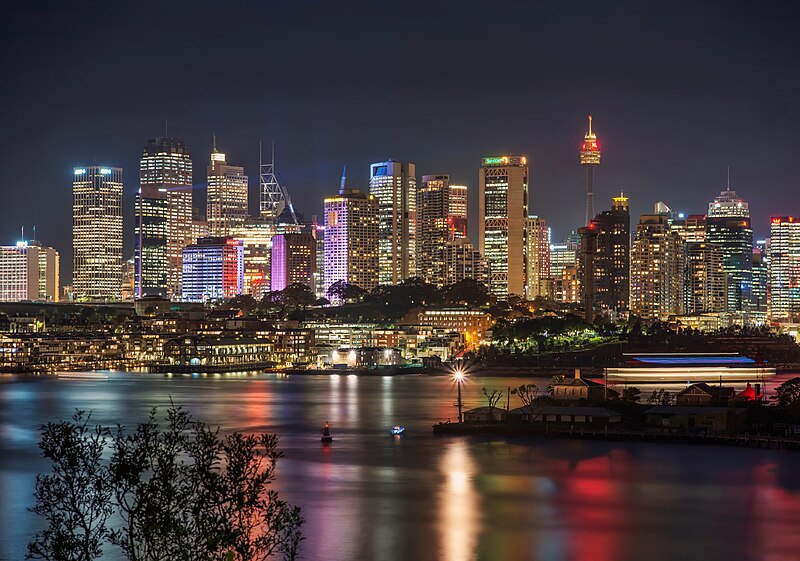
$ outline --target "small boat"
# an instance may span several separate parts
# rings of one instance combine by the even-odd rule
[[[401,426],[393,426],[391,429],[391,434],[394,435],[401,435],[405,431],[405,427]]]
[[[329,424],[326,422],[323,429],[322,428],[322,433],[321,442],[324,443],[330,443],[334,440],[330,433]]]
[[[59,379],[72,380],[99,380],[104,381],[109,379],[108,375],[103,373],[97,372],[57,372],[55,376]]]

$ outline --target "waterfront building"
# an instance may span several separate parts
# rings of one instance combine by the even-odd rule
[[[123,195],[122,168],[101,166],[84,166],[74,168],[73,191],[73,297],[78,300],[102,299],[118,301],[121,297],[122,273],[123,229],[122,199]]]
[[[683,314],[697,315],[705,313],[722,313],[727,311],[727,301],[726,278],[723,266],[723,257],[720,248],[712,244],[701,242],[687,242],[685,248],[684,309]]]
[[[59,254],[54,248],[44,247],[37,241],[21,241],[12,246],[0,246],[0,302],[35,301],[57,301],[59,297]]]
[[[243,225],[248,216],[248,176],[245,175],[243,167],[228,164],[224,153],[219,152],[214,144],[209,165],[207,169],[207,218],[210,235],[215,236],[230,236],[234,228]]]
[[[527,301],[539,297],[545,297],[549,295],[550,263],[550,229],[544,219],[534,215],[527,218],[526,266],[526,289],[525,294]]]
[[[493,322],[491,314],[482,310],[475,310],[459,307],[448,307],[446,308],[431,308],[420,311],[417,315],[417,325],[429,326],[437,330],[442,330],[446,332],[457,332],[462,338],[466,348],[474,348],[487,340],[487,332],[491,329]]]
[[[678,233],[671,230],[668,216],[664,214],[641,215],[635,230],[631,251],[630,292],[630,312],[645,320],[660,320],[665,321],[672,315],[681,315],[683,306],[683,267],[684,243]]]
[[[780,323],[800,323],[800,218],[789,216],[781,216],[771,218],[770,238],[768,249],[769,273],[768,318],[771,322]]]
[[[417,274],[416,254],[417,232],[417,189],[415,164],[397,162],[392,160],[370,164],[370,194],[376,199],[378,206],[379,236],[379,284],[397,284]]]
[[[230,237],[206,237],[183,249],[183,271],[182,300],[189,302],[197,302],[216,301],[235,297],[243,294],[244,286],[244,254],[242,242]]]
[[[629,303],[630,269],[630,219],[628,198],[621,194],[617,197],[613,197],[611,210],[601,212],[592,221],[597,237],[594,268],[594,281],[595,303],[601,310],[609,310],[616,313],[628,309]]]
[[[600,164],[601,158],[601,152],[597,138],[592,129],[592,116],[588,115],[588,132],[584,135],[584,139],[579,154],[580,164],[586,169],[587,175],[587,186],[586,215],[585,224],[588,225],[595,216],[593,199],[594,193],[593,187],[594,181],[594,168]]]
[[[286,233],[277,235],[272,238],[271,259],[271,291],[280,291],[293,284],[304,284],[314,291],[314,286],[316,267],[316,241],[311,234]]]
[[[749,312],[752,299],[752,259],[753,237],[748,203],[737,197],[736,193],[728,187],[709,204],[706,228],[706,241],[721,248],[727,281],[727,312]]]
[[[441,286],[446,283],[443,278],[443,255],[445,251],[445,245],[457,239],[465,239],[467,231],[467,186],[450,184],[449,175],[424,175],[417,196],[417,275],[427,282]]]
[[[523,296],[525,292],[526,261],[525,257],[526,239],[526,223],[528,216],[528,172],[527,159],[522,156],[504,156],[483,158],[479,176],[479,248],[487,263],[489,271],[489,292],[501,298],[506,298],[512,294]]]
[[[193,206],[192,183],[192,162],[184,140],[175,138],[157,137],[147,141],[140,160],[140,188],[135,199],[135,292],[137,298],[148,296],[180,296],[182,248],[192,243],[192,218]]]
[[[333,283],[341,281],[358,286],[365,290],[370,291],[378,285],[379,249],[378,203],[377,198],[357,190],[342,188],[337,196],[326,198],[324,202],[325,215],[324,234],[324,290],[326,294]]]

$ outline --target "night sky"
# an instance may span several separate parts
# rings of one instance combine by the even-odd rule
[[[531,211],[549,220],[555,241],[582,224],[585,208],[585,176],[576,156],[591,112],[604,155],[596,177],[596,210],[608,209],[610,197],[621,189],[631,197],[633,223],[659,199],[679,211],[700,213],[725,184],[727,166],[731,166],[731,186],[750,204],[757,238],[766,235],[771,214],[800,214],[798,194],[800,127],[800,20],[796,3],[692,2],[685,3],[553,2],[538,8],[531,2],[376,2],[372,3],[292,2],[50,2],[20,2],[6,7],[0,24],[2,140],[0,244],[11,244],[35,224],[39,240],[61,251],[65,284],[71,271],[71,167],[94,162],[124,167],[126,256],[132,256],[133,196],[138,187],[138,159],[146,139],[162,134],[167,117],[170,135],[186,138],[193,156],[195,184],[203,190],[213,132],[230,162],[245,166],[251,180],[251,209],[257,210],[258,142],[276,140],[278,169],[299,212],[321,215],[322,198],[337,191],[343,163],[348,165],[348,186],[366,189],[369,163],[390,158],[417,163],[417,174],[445,173],[470,187],[470,235],[476,242],[477,182],[480,157],[511,152],[527,155],[531,166]],[[195,207],[205,207],[205,190],[195,193]]]

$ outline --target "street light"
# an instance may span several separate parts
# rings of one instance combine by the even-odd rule
[[[464,379],[464,371],[460,365],[455,368],[453,375],[453,378],[456,383],[457,387],[457,400],[456,405],[458,409],[458,422],[460,425],[463,421],[462,410],[463,405],[461,391],[461,384]]]

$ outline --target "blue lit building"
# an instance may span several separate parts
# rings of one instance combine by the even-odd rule
[[[182,258],[183,264],[182,301],[195,302],[217,301],[231,298],[244,294],[244,250],[242,241],[228,237],[206,237],[198,239],[196,243],[184,248]]]

